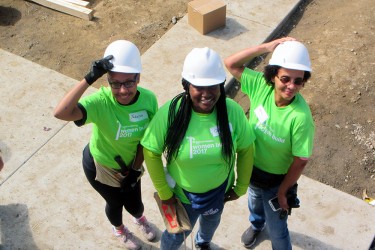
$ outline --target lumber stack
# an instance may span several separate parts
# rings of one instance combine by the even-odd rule
[[[32,1],[39,4],[49,8],[54,9],[61,12],[72,15],[83,19],[90,20],[93,18],[93,10],[92,10],[86,7],[90,4],[89,3],[88,1],[80,0],[30,0]]]

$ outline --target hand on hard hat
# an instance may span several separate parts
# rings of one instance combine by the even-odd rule
[[[280,38],[264,44],[264,47],[265,45],[267,51],[269,52],[273,52],[278,45],[287,41],[296,41],[296,39],[292,37],[282,37],[284,38]]]
[[[101,77],[111,69],[113,68],[113,64],[109,61],[113,58],[113,55],[108,55],[102,59],[94,61],[92,64],[90,69],[86,76],[84,77],[86,81],[89,85],[93,84],[95,81]]]
[[[104,57],[110,55],[114,55],[111,61],[113,64],[112,72],[127,73],[141,73],[142,68],[141,64],[141,60],[140,53],[136,45],[129,41],[125,40],[116,40],[109,45],[105,50]]]
[[[306,47],[302,43],[290,38],[285,38],[283,39],[279,39],[274,41],[270,47],[275,46],[272,56],[269,62],[269,65],[273,65],[288,69],[299,70],[311,72],[311,64],[308,51]]]

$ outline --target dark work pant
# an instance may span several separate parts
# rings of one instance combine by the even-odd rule
[[[138,182],[134,188],[134,189],[128,192],[121,192],[121,189],[116,187],[112,187],[101,183],[95,180],[96,174],[96,169],[93,158],[91,154],[89,148],[88,144],[83,151],[83,157],[82,161],[83,167],[84,172],[89,182],[96,191],[105,199],[106,203],[105,210],[107,217],[113,226],[118,226],[122,225],[122,214],[123,206],[134,218],[140,218],[144,211],[144,206],[142,202],[141,193],[141,181]]]

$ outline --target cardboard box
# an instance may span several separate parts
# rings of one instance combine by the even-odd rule
[[[225,26],[226,20],[226,4],[221,0],[195,0],[188,3],[188,23],[202,34],[206,34],[220,27]]]

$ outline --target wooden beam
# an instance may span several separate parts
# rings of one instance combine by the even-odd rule
[[[30,0],[32,1],[49,8],[54,9],[61,12],[75,16],[83,19],[90,20],[93,18],[93,10],[74,4],[68,2],[63,0]]]
[[[63,1],[67,2],[81,6],[86,7],[90,4],[90,2],[81,0],[65,0]]]

